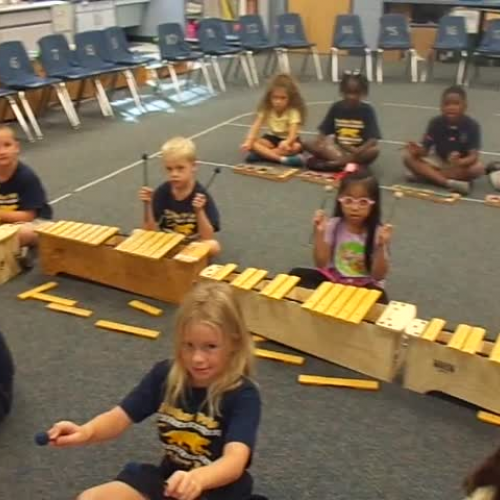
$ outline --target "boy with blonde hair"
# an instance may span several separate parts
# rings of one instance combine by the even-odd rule
[[[153,190],[147,186],[142,187],[139,193],[139,199],[147,205],[147,213],[144,225],[144,229],[176,232],[185,235],[188,240],[199,240],[209,243],[211,248],[210,256],[220,253],[220,244],[215,238],[215,233],[220,230],[219,214],[215,203],[212,197],[196,179],[196,148],[193,142],[189,139],[181,137],[176,137],[167,141],[162,148],[162,157],[168,180]]]

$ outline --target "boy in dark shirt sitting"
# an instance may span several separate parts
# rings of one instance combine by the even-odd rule
[[[19,225],[18,237],[21,248],[20,262],[26,267],[32,267],[31,258],[27,251],[29,247],[35,246],[37,241],[36,227],[52,218],[52,209],[48,203],[45,190],[38,176],[30,167],[19,161],[20,146],[14,132],[9,126],[0,126],[0,224],[14,224]]]
[[[466,115],[467,103],[467,97],[465,91],[460,86],[453,86],[448,88],[443,92],[441,102],[441,114],[430,121],[425,135],[421,145],[413,142],[408,143],[404,159],[405,166],[409,169],[408,181],[413,182],[428,182],[466,196],[470,190],[470,181],[488,172],[491,182],[500,174],[493,169],[487,171],[481,162],[479,156],[479,149],[481,145],[481,133],[479,124],[473,119]]]
[[[210,256],[218,254],[221,250],[220,245],[214,236],[220,227],[218,210],[211,196],[195,178],[196,168],[196,151],[194,143],[189,139],[177,137],[166,142],[162,148],[162,153],[164,165],[169,179],[153,191],[150,187],[142,187],[139,193],[139,199],[147,204],[147,215],[144,225],[144,229],[149,230],[172,231],[185,235],[189,241],[199,240],[210,244]]]

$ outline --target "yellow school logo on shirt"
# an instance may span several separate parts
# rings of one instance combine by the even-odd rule
[[[339,128],[338,133],[339,137],[344,138],[359,138],[360,136],[360,131],[359,129],[345,128]]]
[[[18,193],[11,193],[4,195],[0,195],[0,211],[15,211],[19,210],[19,197]]]
[[[179,430],[172,430],[161,435],[165,438],[167,443],[175,445],[195,455],[203,455],[210,456],[211,452],[204,448],[210,445],[210,440],[194,432]]]

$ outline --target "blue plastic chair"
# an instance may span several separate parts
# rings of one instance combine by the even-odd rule
[[[31,90],[44,89],[44,94],[53,87],[71,125],[75,128],[79,127],[80,123],[65,84],[61,79],[49,77],[43,77],[36,75],[27,53],[21,42],[15,41],[0,44],[0,70],[1,80],[5,87],[18,91],[18,95],[27,117],[38,139],[42,139],[43,137],[39,124],[27,99],[25,93]],[[46,100],[42,97],[42,102]]]
[[[226,91],[225,82],[218,61],[219,57],[224,56],[228,56],[232,58],[230,63],[226,69],[226,76],[232,68],[233,59],[237,59],[239,64],[243,69],[249,87],[253,87],[254,83],[252,78],[244,52],[241,48],[230,45],[226,40],[225,32],[220,19],[212,18],[207,18],[200,21],[198,29],[198,36],[201,51],[210,58],[211,63],[217,78],[220,90]]]
[[[303,62],[301,73],[305,72],[309,55],[313,56],[317,76],[318,80],[323,80],[323,74],[316,44],[309,42],[305,34],[301,17],[296,13],[286,13],[278,16],[277,21],[277,44],[279,48],[279,52],[281,68],[283,72],[290,73],[290,64],[288,54],[289,51],[298,50],[307,50],[305,58]]]
[[[476,79],[479,75],[479,69],[478,60],[482,58],[497,60],[500,59],[500,19],[494,19],[489,22],[487,28],[479,45],[472,54],[471,59],[475,68],[474,76]],[[466,84],[470,84],[469,77],[467,78]]]
[[[98,72],[102,74],[111,73],[122,73],[126,80],[127,85],[137,107],[143,108],[136,81],[129,64],[115,63],[111,61],[111,56],[108,52],[105,35],[102,31],[94,30],[75,34],[76,55],[79,63],[84,68]]]
[[[131,66],[142,66],[147,65],[155,61],[155,57],[145,54],[132,53],[123,28],[119,27],[110,27],[103,30],[106,50],[105,58],[116,64],[128,65]]]
[[[80,85],[76,102],[79,107],[85,87],[85,82],[90,79],[94,83],[96,95],[101,111],[104,116],[112,116],[111,106],[98,77],[100,72],[84,68],[78,65],[76,58],[71,50],[65,37],[61,34],[46,35],[38,41],[40,52],[40,59],[45,72],[48,76],[58,78],[66,82],[71,81],[80,81]]]
[[[367,79],[371,82],[373,78],[372,69],[372,62],[371,51],[366,44],[360,18],[358,15],[347,14],[349,15],[337,15],[331,50],[331,76],[334,83],[339,81],[339,50],[361,52],[363,60],[363,64],[366,70]]]
[[[457,85],[462,85],[464,82],[468,58],[469,44],[465,18],[461,16],[456,16],[448,15],[441,18],[438,27],[435,41],[431,51],[429,53],[427,60],[427,64],[421,79],[424,82],[433,76],[434,66],[438,52],[444,51],[456,54],[460,57],[457,70],[456,81]]]
[[[414,83],[418,82],[418,56],[416,51],[413,47],[408,20],[403,14],[385,14],[380,19],[380,28],[378,41],[377,58],[377,82],[383,83],[383,55],[385,51],[403,51],[408,60],[411,77],[411,81]]]
[[[186,42],[181,25],[177,23],[167,23],[158,25],[158,38],[161,62],[160,63],[161,67],[166,66],[180,100],[182,97],[179,81],[175,67],[175,63],[193,63],[197,62],[200,70],[204,77],[206,85],[211,93],[214,92],[212,83],[205,60],[205,55],[201,52],[192,50],[190,45]]]
[[[277,64],[277,45],[271,41],[266,33],[261,16],[257,15],[245,15],[240,17],[239,21],[240,27],[239,37],[242,48],[246,51],[247,58],[251,73],[252,71],[254,82],[259,85],[259,77],[254,54],[264,53],[268,53],[264,66],[263,72],[266,77],[269,73],[269,66],[272,57]]]

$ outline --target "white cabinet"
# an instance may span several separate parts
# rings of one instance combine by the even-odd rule
[[[102,1],[97,1],[81,3],[76,5],[75,13],[76,23],[76,32],[79,32],[91,30],[100,30],[109,27],[116,26],[117,22],[114,2],[109,0],[104,0]]]

